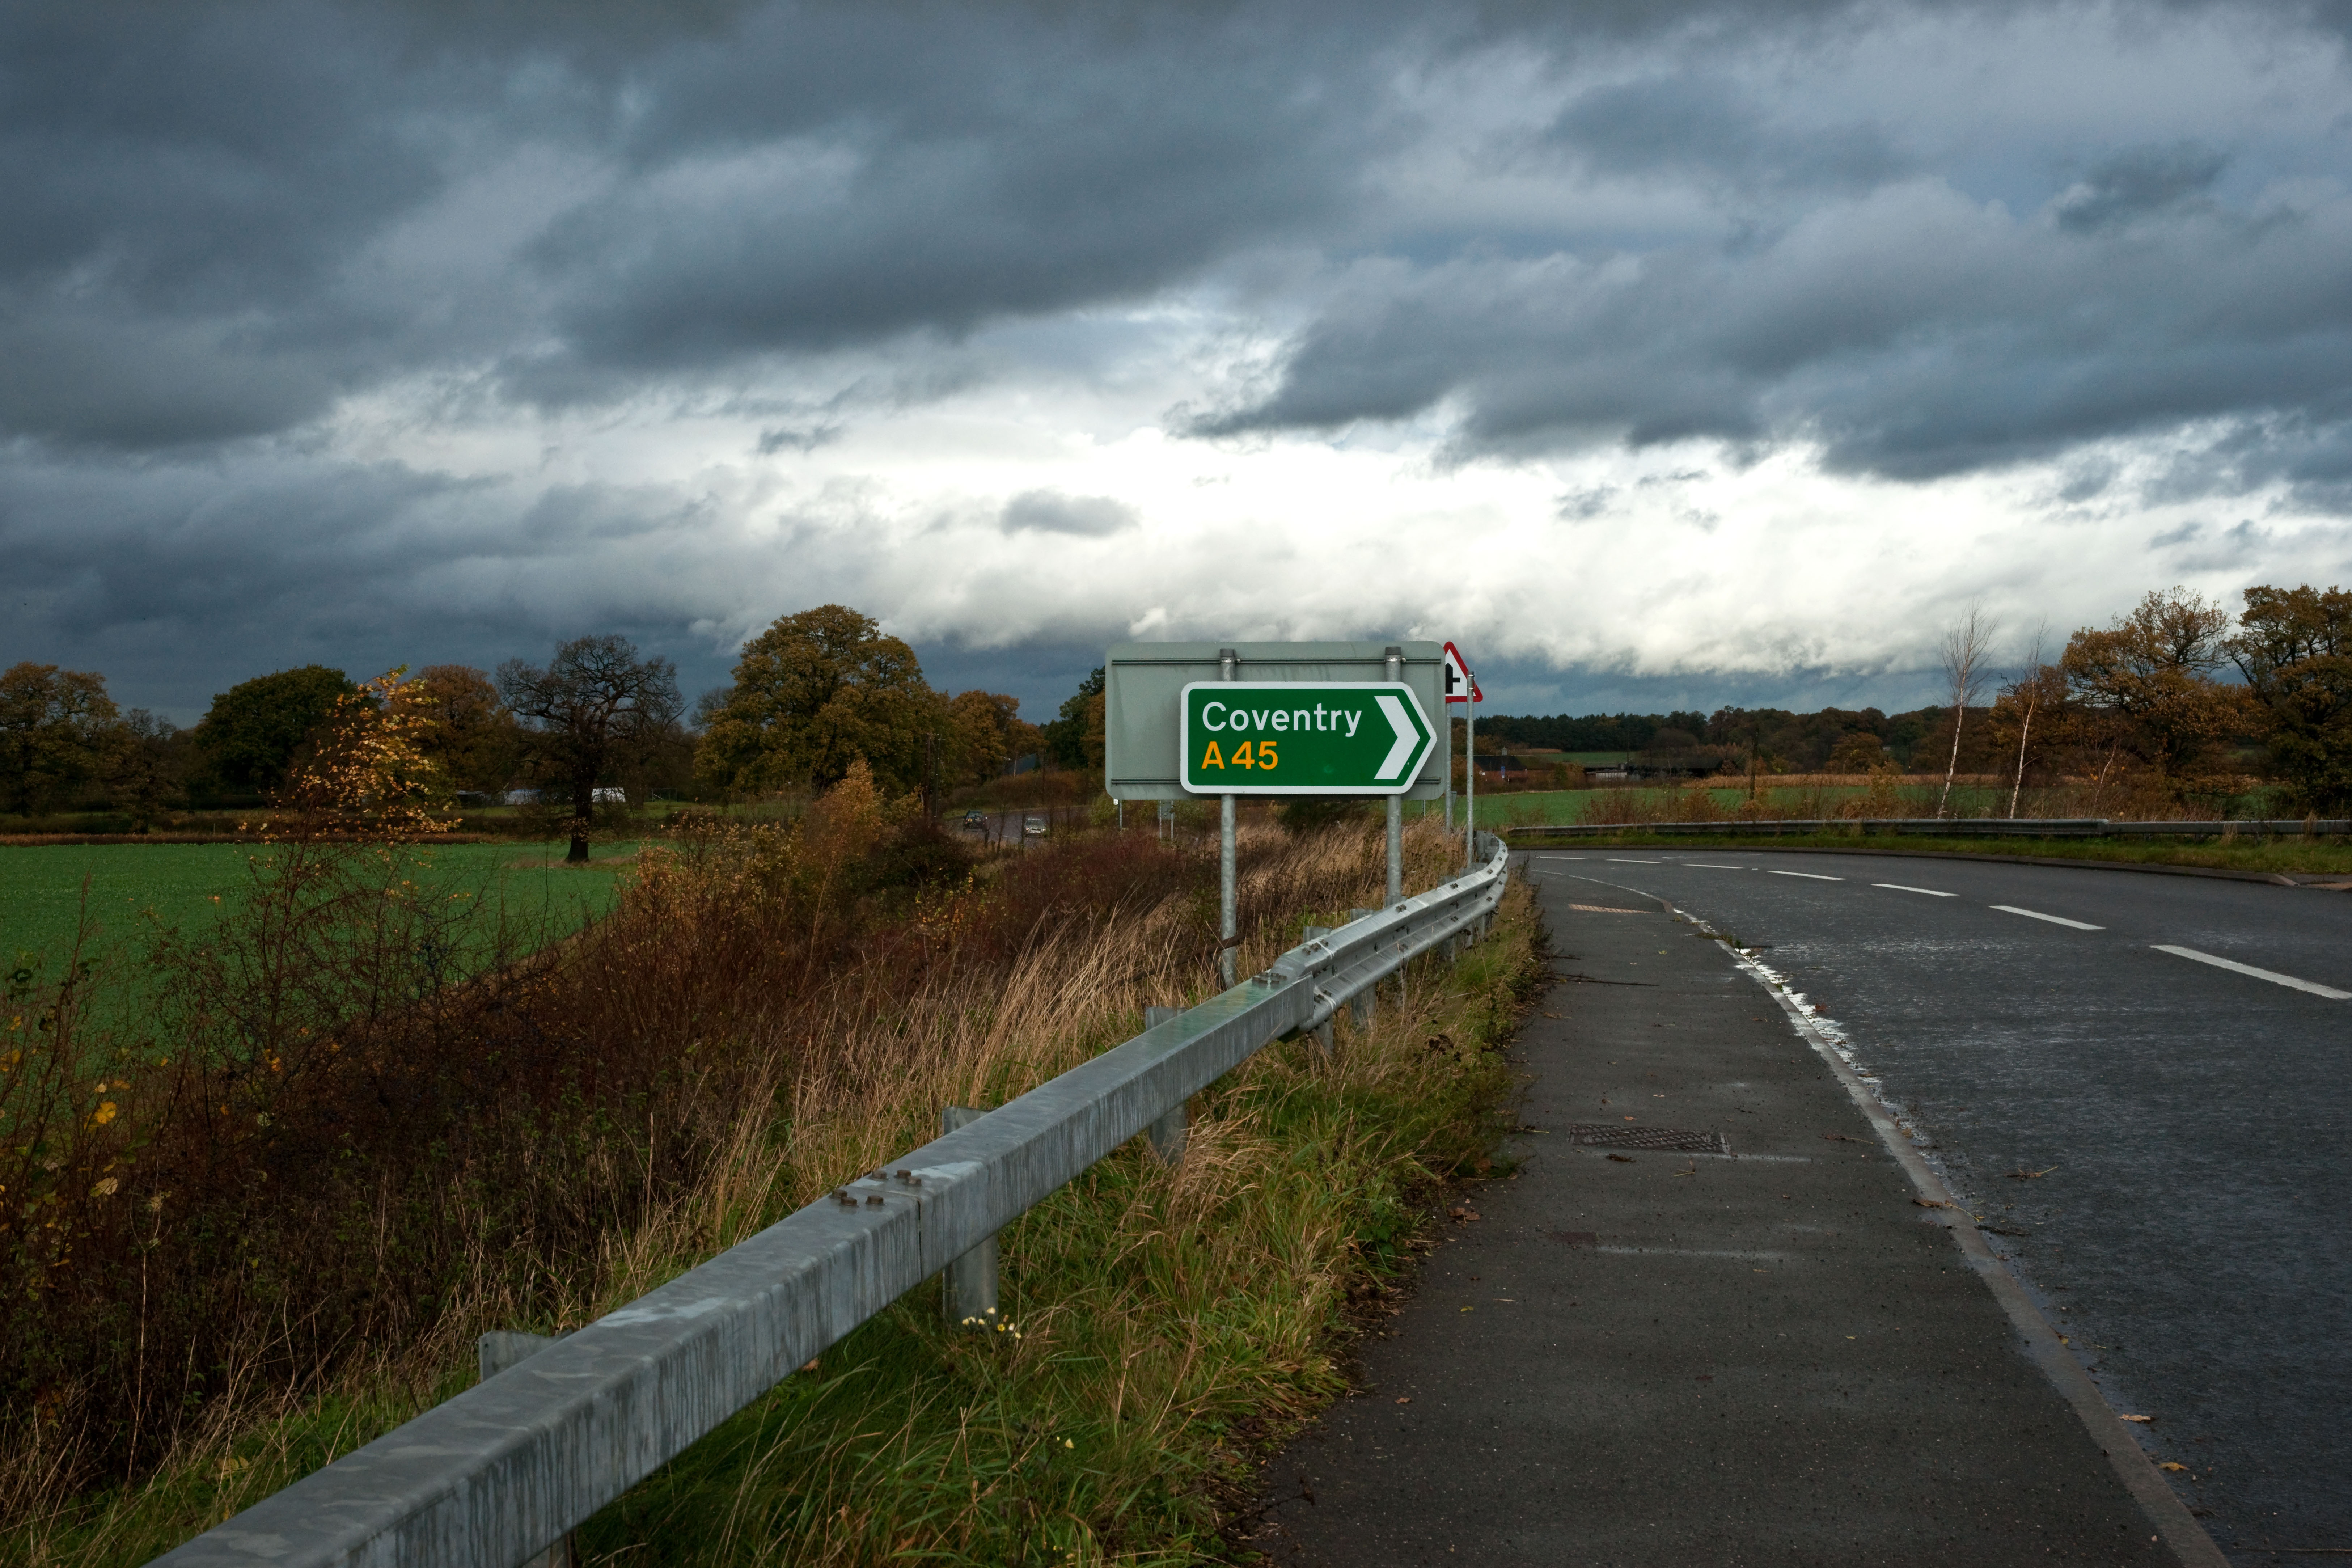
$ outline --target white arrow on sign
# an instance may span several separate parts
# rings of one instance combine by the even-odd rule
[[[1386,781],[1397,776],[1419,743],[1421,737],[1419,730],[1411,721],[1402,702],[1393,694],[1375,694],[1374,700],[1394,730],[1396,740],[1374,776],[1377,780]]]

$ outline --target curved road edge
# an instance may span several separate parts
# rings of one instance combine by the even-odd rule
[[[1970,1215],[1906,1136],[1889,1110],[1781,982],[1701,919],[1662,899],[1657,900],[1676,918],[1721,941],[1741,971],[1768,993],[1838,1079],[1921,1195],[1944,1223],[1970,1265],[1988,1286],[2027,1345],[2033,1360],[2063,1396],[2175,1556],[2188,1568],[2231,1568],[2228,1559],[2158,1470],[2126,1422],[2111,1405],[2010,1269],[1991,1250]]]

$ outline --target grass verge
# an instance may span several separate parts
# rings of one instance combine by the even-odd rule
[[[1620,834],[1544,840],[1533,835],[1514,843],[1514,848],[1570,849],[1581,845],[1646,847],[1819,849],[1859,853],[1994,857],[2185,867],[2285,875],[2352,876],[2352,845],[2341,839],[2292,837],[2182,842],[2159,840],[1902,837],[1839,833],[1800,835],[1720,833],[1668,836],[1645,833],[1635,827]]]
[[[1429,962],[1388,994],[1370,1030],[1341,1028],[1330,1058],[1306,1041],[1274,1045],[1197,1099],[1187,1157],[1171,1168],[1137,1140],[1013,1226],[1003,1237],[1009,1331],[980,1338],[947,1329],[932,1285],[917,1290],[614,1505],[582,1531],[589,1558],[707,1563],[1189,1563],[1223,1556],[1222,1498],[1246,1481],[1252,1459],[1339,1389],[1349,1300],[1382,1290],[1411,1253],[1420,1189],[1476,1165],[1492,1143],[1512,1084],[1499,1050],[1538,978],[1531,902],[1516,888],[1492,936],[1448,969]],[[479,1329],[571,1327],[629,1300],[814,1198],[847,1174],[929,1139],[941,1103],[996,1104],[1134,1033],[1143,1003],[1199,998],[1199,889],[1181,883],[1144,902],[1113,900],[1108,918],[1040,928],[1008,965],[940,966],[921,986],[850,986],[792,1015],[786,1046],[734,1084],[734,1119],[707,1134],[717,1157],[586,1252],[547,1260],[526,1287],[494,1256],[449,1289],[429,1328],[410,1342],[354,1355],[328,1380],[221,1407],[138,1482],[18,1520],[7,1554],[37,1564],[137,1563],[464,1386]],[[1244,847],[1245,963],[1261,963],[1350,903],[1377,901],[1375,837],[1338,832],[1293,845],[1264,834]],[[667,941],[694,944],[696,919],[675,870],[654,872],[635,895]],[[1451,843],[1417,827],[1408,849],[1412,886],[1429,885],[1452,868]]]

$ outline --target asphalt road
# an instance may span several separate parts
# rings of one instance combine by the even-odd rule
[[[1240,1532],[1284,1568],[1384,1568],[1466,1563],[1519,1568],[2014,1567],[2021,1563],[2221,1565],[2221,1560],[1943,1188],[1861,1085],[1724,946],[1645,899],[1539,866],[1537,877],[1560,981],[1519,1028],[1512,1057],[1528,1075],[1510,1173],[1465,1190],[1442,1225],[1443,1241],[1381,1329],[1360,1342],[1355,1391],[1270,1464]]]
[[[1724,852],[1609,854],[1601,851],[1537,855],[1544,879],[1654,895],[1735,937],[1812,1004],[1981,1222],[2119,1411],[2151,1415],[2143,1441],[2221,1547],[2241,1562],[2275,1561],[2265,1549],[2352,1549],[2352,1001],[2284,983],[2352,994],[2352,896],[2216,879],[1922,858]],[[2220,967],[2222,959],[2278,978]]]

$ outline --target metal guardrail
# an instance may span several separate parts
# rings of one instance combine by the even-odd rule
[[[2265,837],[2352,835],[2352,819],[2153,821],[2137,822],[2099,819],[1933,818],[1929,819],[1811,819],[1657,823],[1538,825],[1505,828],[1508,838],[1599,837],[1624,834],[1675,836],[1723,835],[1776,837],[1844,834],[1931,837]]]
[[[154,1560],[179,1568],[266,1563],[286,1568],[497,1568],[523,1563],[799,1368],[1275,1039],[1326,1024],[1340,1007],[1419,955],[1484,929],[1505,890],[1508,851],[1501,838],[1481,833],[1482,866],[1287,951],[1261,973],[834,1193]]]

